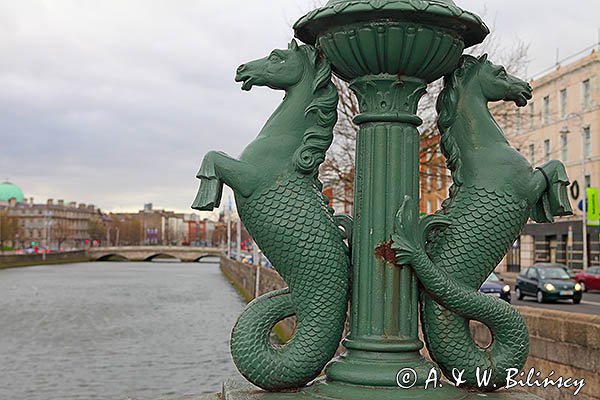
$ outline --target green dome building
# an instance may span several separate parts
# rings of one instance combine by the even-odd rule
[[[2,182],[0,185],[0,202],[8,202],[11,198],[15,198],[18,203],[23,203],[24,195],[21,189],[17,186],[9,182]]]

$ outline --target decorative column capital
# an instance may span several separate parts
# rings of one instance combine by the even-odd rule
[[[402,122],[418,126],[422,124],[422,120],[416,114],[419,99],[426,93],[426,82],[420,79],[390,75],[379,75],[377,76],[365,76],[353,80],[350,87],[357,96],[361,113],[354,118],[355,124],[362,124],[372,122]]]

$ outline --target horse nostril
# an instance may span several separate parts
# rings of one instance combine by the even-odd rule
[[[247,65],[244,64],[240,65],[237,69],[237,73],[239,73],[243,72],[246,67],[246,66]]]

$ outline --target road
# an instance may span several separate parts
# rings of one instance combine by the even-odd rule
[[[596,315],[600,315],[600,291],[593,291],[584,293],[581,303],[577,305],[573,304],[572,301],[560,301],[553,303],[538,304],[534,297],[526,297],[522,300],[517,300],[516,296],[513,289],[512,294],[512,305],[533,307],[558,310],[560,311],[582,313]]]

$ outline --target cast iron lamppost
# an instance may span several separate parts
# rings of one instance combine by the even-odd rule
[[[573,118],[577,118],[579,122],[579,128],[581,139],[580,153],[581,175],[580,174],[581,180],[580,191],[582,194],[582,252],[583,250],[582,261],[583,270],[586,270],[588,266],[587,239],[587,195],[586,172],[586,165],[585,142],[586,142],[585,131],[583,125],[583,118],[581,114],[577,113],[570,113],[564,118],[568,121]],[[566,134],[570,133],[569,127],[566,124],[560,131],[561,134]]]
[[[337,75],[349,82],[359,101],[360,113],[353,120],[361,127],[357,137],[353,255],[353,281],[350,320],[350,336],[343,342],[348,354],[327,368],[327,376],[335,381],[368,386],[396,386],[397,372],[406,366],[416,370],[421,384],[432,366],[418,352],[423,346],[418,336],[418,304],[419,292],[416,279],[409,268],[394,267],[394,259],[385,258],[397,210],[404,196],[419,197],[419,134],[417,127],[423,122],[416,114],[418,102],[426,90],[426,85],[453,70],[465,48],[481,42],[489,31],[479,17],[458,7],[451,1],[361,1],[331,0],[323,8],[310,12],[295,24],[296,36],[306,43],[315,44],[331,62]]]
[[[563,164],[554,160],[535,168],[517,151],[511,147],[489,111],[488,102],[506,100],[523,107],[531,97],[532,87],[482,56],[463,55],[464,48],[482,42],[489,30],[477,16],[461,9],[450,0],[331,0],[323,7],[310,12],[294,25],[295,33],[306,45],[292,41],[286,49],[274,49],[268,56],[239,66],[236,77],[245,91],[260,85],[286,91],[286,97],[238,159],[218,151],[206,153],[196,177],[202,180],[192,208],[209,211],[219,206],[224,183],[233,189],[239,215],[252,236],[289,287],[264,294],[248,304],[232,330],[231,351],[235,364],[244,377],[267,392],[226,384],[224,390],[225,399],[413,399],[417,398],[468,399],[478,395],[448,385],[439,386],[438,366],[448,378],[464,371],[466,386],[492,392],[506,384],[507,369],[518,371],[525,364],[529,347],[528,331],[521,316],[508,303],[479,294],[478,288],[509,249],[529,217],[538,222],[552,222],[554,216],[571,215],[566,189],[568,181]],[[332,141],[338,95],[331,81],[332,68],[356,93],[361,111],[353,120],[360,126],[356,148],[354,220],[333,216],[321,191],[318,170]],[[419,219],[419,141],[417,105],[428,83],[446,76],[437,104],[442,147],[454,183],[442,212]],[[298,323],[293,338],[283,346],[272,345],[267,338],[275,323],[295,314]],[[469,320],[477,320],[489,327],[495,340],[487,349],[478,347],[469,333]],[[326,367],[326,378],[312,382],[336,353],[343,328],[350,291],[349,336],[342,342],[347,351]],[[420,356],[423,345],[418,336],[419,307],[429,351],[437,366]],[[489,371],[491,380],[480,384],[476,375],[481,368]],[[486,394],[489,399],[504,398],[502,393]],[[352,241],[351,250],[343,243],[343,235]],[[437,387],[425,392],[426,383]]]

